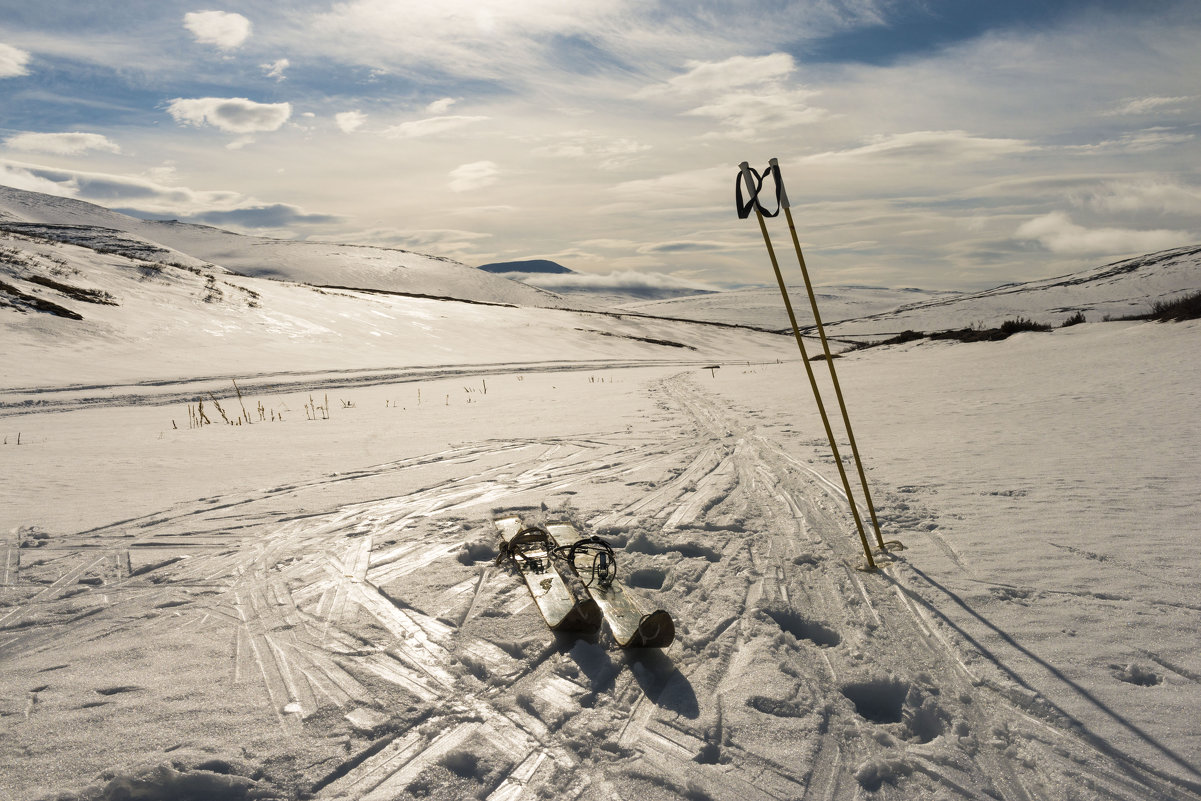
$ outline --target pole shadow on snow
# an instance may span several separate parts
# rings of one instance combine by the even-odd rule
[[[1166,781],[1179,782],[1194,792],[1201,791],[1200,783],[1167,774],[1123,752],[1103,738],[1093,732],[1082,722],[1048,698],[1002,662],[1000,658],[935,606],[899,583],[882,570],[879,575],[891,583],[908,598],[921,606],[952,629],[1014,682],[1029,691],[1038,694],[1052,710],[1071,723],[1085,741],[1107,756],[1113,758],[1125,773],[1136,779],[1141,778],[1135,770],[1136,767]],[[999,637],[1004,642],[1040,666],[1090,704],[1191,775],[1201,777],[1201,772],[1186,759],[1134,724],[1124,718],[1057,668],[1019,643],[1009,634],[976,611],[956,593],[938,582],[903,557],[895,556],[931,586],[943,594],[972,617]]]

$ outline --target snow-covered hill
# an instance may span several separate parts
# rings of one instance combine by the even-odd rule
[[[242,235],[207,226],[169,221],[146,221],[80,201],[0,186],[0,227],[27,234],[86,244],[99,240],[102,244],[118,233],[124,235],[126,253],[133,255],[155,248],[173,250],[244,275],[307,283],[319,286],[352,287],[529,306],[554,307],[571,306],[552,293],[476,269],[452,260],[389,248],[274,239]]]
[[[1005,285],[974,293],[825,285],[816,287],[819,310],[832,336],[857,339],[887,337],[908,330],[928,332],[977,326],[994,327],[1007,320],[1022,317],[1054,326],[1081,312],[1090,322],[1148,312],[1156,302],[1196,291],[1201,279],[1201,245],[1193,245],[1111,263],[1077,273],[1024,283]],[[623,305],[630,310],[666,316],[728,322],[784,330],[789,324],[777,288],[765,288]],[[788,287],[799,324],[805,329],[812,325],[813,317],[803,283]]]
[[[183,226],[173,245],[205,253],[205,259],[143,238],[136,232],[176,230],[170,223],[127,223],[136,233],[96,225],[96,211],[84,207],[86,224],[0,221],[0,325],[7,355],[0,365],[0,387],[43,387],[54,384],[111,384],[251,373],[374,370],[433,365],[504,364],[573,360],[589,363],[636,360],[665,361],[776,357],[782,338],[756,331],[542,307],[548,295],[475,269],[434,261],[394,278],[401,290],[327,288],[234,273],[208,261],[210,256],[244,269],[258,255],[282,259],[294,245],[311,257],[325,246],[252,239],[197,226]],[[376,249],[358,249],[368,258],[383,258]],[[215,254],[215,243],[226,243],[233,251]],[[517,305],[535,291],[537,304]],[[80,209],[68,203],[60,207],[72,213]],[[121,222],[100,214],[99,222]],[[0,402],[25,402],[10,395]]]
[[[790,324],[778,289],[773,287],[739,289],[717,293],[623,304],[622,308],[647,314],[688,319],[707,320],[760,327],[772,330],[787,330]],[[907,288],[896,289],[853,285],[822,285],[814,288],[823,322],[891,311],[906,305],[961,297],[961,293]],[[789,286],[790,297],[799,323],[804,326],[813,322],[807,292],[803,284]]]
[[[1006,285],[980,292],[907,304],[889,311],[842,317],[829,328],[834,336],[895,334],[907,330],[928,332],[979,325],[995,326],[1005,320],[1020,317],[1055,325],[1078,313],[1091,322],[1149,312],[1155,303],[1195,292],[1201,282],[1201,245],[1193,245],[1120,261],[1077,273],[1020,284]]]

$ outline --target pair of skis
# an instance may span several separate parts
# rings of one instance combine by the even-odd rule
[[[558,521],[542,526],[525,526],[518,515],[509,515],[493,520],[502,544],[498,562],[508,558],[522,575],[542,615],[552,631],[596,631],[604,621],[618,645],[629,648],[666,647],[674,640],[674,622],[669,614],[661,609],[645,614],[636,601],[616,579],[616,568],[612,548],[597,537],[584,538],[570,522]]]

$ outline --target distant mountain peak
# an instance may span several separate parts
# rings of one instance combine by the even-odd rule
[[[544,259],[531,259],[484,264],[477,269],[492,273],[532,273],[555,274],[573,274],[575,272],[553,261]]]

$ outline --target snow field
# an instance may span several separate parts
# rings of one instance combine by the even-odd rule
[[[1191,330],[1172,326],[1094,326],[1038,340],[956,347],[932,345],[858,354],[838,362],[886,532],[910,546],[876,576],[858,572],[858,545],[797,364],[727,365],[716,371],[676,368],[457,376],[439,381],[331,389],[331,419],[309,421],[294,413],[309,392],[280,395],[292,413],[283,423],[167,429],[181,403],[98,406],[4,417],[29,428],[31,439],[5,451],[22,498],[64,470],[53,510],[26,504],[4,514],[10,537],[1,630],[9,730],[3,740],[6,791],[19,800],[137,785],[154,798],[207,782],[285,798],[512,798],[549,794],[571,798],[956,798],[1197,797],[1188,769],[1197,747],[1166,711],[1196,692],[1185,605],[1173,608],[1129,572],[1134,556],[1090,546],[1095,559],[1045,544],[1020,500],[1051,477],[1044,466],[1029,486],[1015,484],[1010,426],[980,427],[972,412],[1016,416],[1052,435],[1078,411],[1005,379],[1009,366],[1036,363],[1041,371],[1090,375],[1107,363],[1188,346]],[[622,652],[608,644],[548,633],[519,578],[495,566],[491,514],[512,508],[529,517],[568,515],[620,545],[622,577],[646,603],[670,610],[678,622],[678,643],[663,653]],[[937,408],[931,401],[989,376],[997,384],[978,408]],[[1091,651],[1052,648],[1045,630],[1070,624]],[[1163,443],[1188,444],[1151,421],[1129,436]],[[1176,616],[1176,639],[1145,627],[1149,614]],[[1192,377],[1166,367],[1151,372],[1183,393]],[[1105,580],[1115,599],[1077,593],[1076,583]],[[957,438],[970,430],[989,438],[957,457]],[[1071,480],[1114,481],[1080,462]],[[1039,568],[1038,547],[1062,561],[1054,574]],[[1095,354],[1114,337],[1129,346]],[[1114,617],[1139,623],[1115,634]],[[1016,543],[1001,548],[987,527]]]

